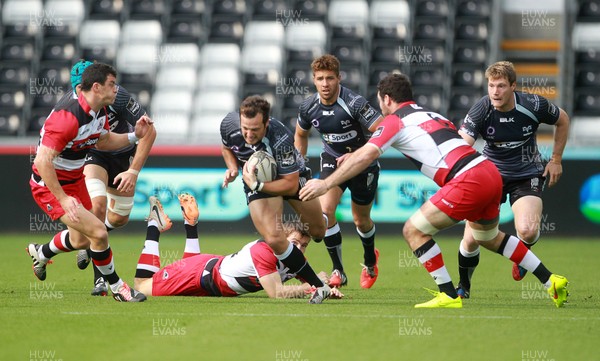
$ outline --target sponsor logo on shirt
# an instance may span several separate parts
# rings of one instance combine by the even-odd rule
[[[357,137],[358,133],[354,130],[351,130],[351,131],[344,133],[339,134],[335,133],[328,134],[324,134],[323,137],[324,140],[330,143],[338,143],[345,142],[352,139]]]
[[[380,126],[380,128],[379,126],[373,134],[372,134],[371,138],[375,138],[380,136],[384,130],[385,128],[384,126]]]
[[[140,105],[135,99],[131,98],[130,97],[128,104],[127,103],[126,108],[131,114],[135,115],[139,112],[141,107]]]
[[[323,116],[333,116],[334,114],[334,110],[326,111],[325,109],[323,112]]]
[[[370,104],[365,104],[361,110],[359,112],[362,117],[367,120],[369,120],[375,116],[377,112]]]
[[[344,129],[351,126],[352,125],[352,121],[350,120],[343,120],[339,123],[341,123],[343,129],[344,127]]]
[[[514,117],[507,118],[503,117],[502,117],[499,119],[500,123],[514,123]]]

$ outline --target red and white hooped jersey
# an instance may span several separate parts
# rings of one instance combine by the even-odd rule
[[[288,268],[283,265],[276,257],[271,249],[264,240],[257,240],[247,244],[238,252],[226,256],[214,267],[218,271],[212,276],[224,296],[231,296],[231,291],[238,295],[259,291],[263,289],[259,282],[259,278],[278,271],[283,283],[297,275],[288,273]]]
[[[457,175],[475,166],[485,159],[460,136],[452,122],[439,114],[422,108],[413,101],[400,103],[400,108],[395,112],[385,117],[367,144],[375,145],[381,153],[392,147],[403,153],[408,159],[412,161],[423,174],[433,180],[441,187]]]
[[[70,98],[62,99],[54,108],[46,120],[40,132],[40,144],[60,152],[58,156],[52,161],[59,181],[73,181],[83,176],[83,169],[87,152],[90,148],[94,148],[101,135],[106,134],[109,130],[106,109],[103,108],[97,112],[93,111],[83,96],[76,98]],[[33,165],[33,172],[38,175],[37,168]]]

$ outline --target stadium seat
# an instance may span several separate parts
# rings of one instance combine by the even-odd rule
[[[64,93],[62,92],[58,92],[44,91],[40,94],[36,94],[31,96],[33,100],[31,106],[35,108],[46,108],[50,107],[51,108],[55,106],[60,99]],[[70,90],[70,88],[63,87],[59,90]]]
[[[285,43],[290,61],[310,62],[314,58],[324,54],[327,41],[327,31],[324,24],[319,21],[313,21],[301,26],[286,26]]]
[[[482,43],[465,42],[458,43],[458,41],[455,45],[454,58],[454,63],[464,63],[477,64],[483,67],[487,59],[487,51],[485,45]]]
[[[588,49],[577,51],[575,53],[575,59],[577,64],[600,64],[600,49],[596,49],[588,48]]]
[[[574,50],[579,51],[585,51],[588,49],[600,50],[600,23],[576,23],[573,28],[572,37],[573,46]]]
[[[486,22],[467,21],[459,20],[457,18],[455,28],[455,38],[458,40],[465,40],[486,41],[488,37],[488,27]]]
[[[163,41],[163,37],[161,23],[156,20],[128,20],[123,25],[121,32],[121,44],[127,44],[142,45],[146,44],[151,45],[159,45]]]
[[[161,19],[165,11],[164,1],[160,0],[130,0],[129,18],[137,20],[161,20]]]
[[[193,98],[191,92],[183,90],[156,90],[153,95],[150,108],[154,118],[157,114],[161,114],[165,116],[171,114],[183,114],[189,117],[192,112],[192,102]]]
[[[144,84],[128,83],[120,82],[119,85],[126,89],[130,94],[144,109],[149,110],[151,104],[153,84]],[[148,114],[152,117],[151,113]]]
[[[212,65],[221,65],[239,67],[241,60],[241,53],[239,45],[235,44],[220,44],[206,43],[201,50],[201,67],[206,67]]]
[[[0,135],[5,135],[12,136],[16,135],[20,128],[21,120],[21,112],[13,109],[0,109]]]
[[[210,29],[209,42],[226,43],[230,43],[241,44],[244,34],[244,27],[242,22],[238,20],[220,20],[212,23]]]
[[[297,113],[300,106],[304,101],[306,98],[310,93],[308,94],[297,94],[286,96],[284,99],[284,107],[285,109],[294,110],[295,108],[296,113]]]
[[[270,89],[274,89],[281,80],[281,73],[276,70],[273,69],[269,70],[259,70],[251,72],[245,72],[243,75],[244,81],[243,83],[246,88],[254,87],[256,89],[257,87],[262,89],[256,91],[262,92],[264,88]]]
[[[342,45],[337,45],[333,47],[332,54],[336,56],[342,64],[356,65],[361,64],[366,60],[366,55],[363,46],[359,44],[346,44]]]
[[[287,8],[284,0],[256,0],[252,9],[252,20],[258,20],[271,21],[279,19],[289,12],[291,11]],[[280,21],[278,22],[281,24],[284,22]]]
[[[401,0],[393,1],[391,0],[377,0],[371,2],[370,10],[369,23],[372,30],[373,42],[383,42],[389,44],[389,41],[394,41],[397,43],[403,42],[407,35],[407,29],[410,17],[410,10],[407,0]]]
[[[357,67],[344,66],[340,70],[341,83],[346,86],[353,90],[358,92],[362,92],[360,88],[363,82],[364,77],[361,70]]]
[[[57,64],[53,62],[44,62],[40,64],[40,69],[37,75],[37,78],[46,79],[51,79],[54,85],[61,88],[62,92],[66,92],[71,89],[70,76],[70,71],[73,64],[63,65]]]
[[[117,53],[116,48],[105,48],[96,46],[91,48],[85,48],[81,49],[81,58],[86,59],[92,59],[99,62],[105,63],[110,65],[114,65]]]
[[[438,112],[442,109],[442,99],[441,90],[439,86],[437,87],[413,87],[414,98],[417,104],[433,111]]]
[[[286,78],[291,79],[297,79],[300,85],[305,86],[313,86],[312,78],[312,74],[309,63],[302,64],[298,63],[292,65],[288,65],[286,69]]]
[[[383,44],[377,45],[372,46],[371,51],[371,63],[384,63],[391,64],[398,63],[400,60],[400,47],[397,45],[388,45]]]
[[[600,0],[580,0],[579,3],[579,7],[576,20],[578,22],[600,22]]]
[[[333,43],[342,41],[347,42],[349,41],[354,42],[364,40],[367,33],[366,29],[368,24],[369,9],[368,4],[365,0],[350,0],[344,1],[336,0],[332,0],[329,5],[328,20],[331,33],[331,39]]]
[[[442,67],[425,66],[427,67],[412,67],[410,77],[412,85],[416,87],[422,87],[420,86],[431,87],[437,87],[442,88],[444,81],[444,71]]]
[[[237,98],[237,94],[227,91],[199,91],[194,98],[194,107],[193,112],[196,116],[211,113],[219,113],[224,115],[236,109],[238,100]]]
[[[414,40],[424,40],[445,41],[448,30],[445,21],[441,21],[429,19],[430,20],[415,20],[414,35]]]
[[[446,0],[417,0],[416,4],[415,15],[417,17],[434,17],[447,18],[449,14],[449,8],[448,4]]]
[[[205,14],[206,10],[206,5],[204,0],[172,0],[171,7],[171,18],[178,18],[189,17],[197,19],[201,18]]]
[[[460,17],[462,16],[467,17],[473,19],[478,18],[485,19],[489,18],[491,11],[491,5],[490,0],[459,0],[456,6],[456,16]]]
[[[45,121],[51,112],[53,107],[44,107],[42,108],[34,108],[31,110],[31,114],[29,118],[29,122],[27,128],[27,132],[31,135],[39,135],[40,129],[42,128]]]
[[[281,74],[283,63],[283,52],[280,46],[274,45],[247,45],[242,49],[241,62],[241,68],[244,73],[263,73],[274,70]]]
[[[385,78],[390,72],[395,73],[402,73],[398,66],[394,68],[387,65],[380,65],[378,66],[371,66],[369,77],[369,84],[371,87],[375,87],[381,79]],[[376,89],[373,91],[376,92]]]
[[[81,24],[85,16],[85,8],[83,0],[46,0],[44,8],[44,13],[51,16],[47,21],[47,26],[44,26],[44,36],[47,38],[60,38],[69,41],[75,40],[76,36],[78,35]]]
[[[115,20],[87,20],[82,25],[79,37],[79,43],[82,49],[87,49],[99,48],[110,49],[114,49],[118,47],[121,29],[119,22]]]
[[[28,83],[30,78],[30,74],[29,65],[22,63],[15,63],[2,61],[0,64],[0,85],[4,85],[18,87],[25,87]]]
[[[463,69],[457,68],[453,70],[452,80],[453,86],[466,87],[477,88],[481,88],[484,86],[485,82],[484,70],[480,69],[472,69],[474,68]]]
[[[191,43],[163,43],[158,50],[158,54],[155,56],[162,67],[197,67],[200,60],[200,53],[198,45]]]
[[[157,46],[153,45],[139,45],[127,44],[120,47],[117,54],[117,68],[119,72],[120,82],[125,83],[152,84],[155,76],[159,54]]]
[[[222,145],[221,141],[220,126],[221,122],[227,113],[213,112],[208,113],[199,114],[192,117],[191,124],[191,142],[207,145]]]
[[[21,89],[14,89],[1,87],[0,90],[0,109],[4,109],[21,110],[25,105],[27,99],[26,95],[25,90]]]
[[[454,89],[451,96],[450,101],[450,108],[456,110],[465,110],[465,114],[483,95],[481,90],[481,92],[470,90],[462,90]]]
[[[172,21],[169,26],[166,41],[170,43],[194,43],[201,45],[205,43],[207,35],[201,21],[197,19],[188,19],[180,18]]]
[[[79,53],[75,47],[74,44],[61,42],[55,40],[50,42],[46,42],[43,47],[41,57],[40,59],[43,61],[52,61],[72,63],[76,61],[80,58]]]
[[[244,46],[253,45],[262,45],[260,44],[283,46],[285,31],[282,24],[278,22],[268,21],[249,21],[246,25],[244,33],[244,38],[243,40]]]
[[[211,91],[222,91],[220,90],[237,93],[241,85],[241,78],[239,70],[237,67],[225,66],[211,66],[202,68],[198,76],[198,92]]]
[[[575,99],[575,115],[593,115],[597,116],[600,115],[600,93],[595,89],[588,90],[584,88],[578,88],[576,92]]]
[[[442,42],[418,41],[414,41],[412,47],[403,47],[400,51],[400,61],[402,62],[422,64],[443,64],[447,55],[446,56],[445,44]]]
[[[90,0],[89,9],[90,7],[88,18],[95,20],[114,20],[121,21],[124,14],[124,0],[115,0],[111,1],[103,0]]]
[[[161,67],[157,74],[155,86],[157,91],[166,91],[181,90],[191,92],[193,93],[196,89],[197,83],[197,74],[196,67],[192,66],[181,66],[177,67]]]
[[[588,67],[590,66],[584,68],[576,69],[576,78],[575,87],[591,87],[600,88],[600,70],[596,67]]]
[[[33,44],[27,41],[18,41],[14,40],[8,40],[3,43],[0,49],[0,58],[4,61],[16,61],[29,63],[34,59],[35,55],[35,48]]]
[[[159,143],[184,144],[189,141],[190,122],[190,118],[189,114],[178,112],[167,113],[153,112],[152,117],[157,134],[157,138],[156,142]]]
[[[2,10],[2,25],[4,29],[4,37],[14,37],[31,39],[40,32],[44,24],[43,4],[41,0],[6,0],[2,3],[0,2]]]
[[[304,19],[313,20],[324,21],[326,17],[328,10],[328,2],[325,0],[308,0],[304,1],[295,1],[294,6],[294,11],[289,16],[296,21],[304,21]]]
[[[598,126],[600,123],[600,115],[594,116],[578,116],[571,119],[569,134],[569,144],[596,146],[598,145],[598,139],[600,139],[600,127]]]
[[[214,1],[213,4],[212,13],[211,18],[212,16],[213,21],[220,21],[225,20],[230,22],[233,21],[245,22],[246,8],[246,2],[243,0],[222,0],[220,1]]]

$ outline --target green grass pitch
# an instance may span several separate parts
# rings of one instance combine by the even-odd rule
[[[91,297],[92,270],[79,271],[75,263],[75,254],[59,255],[49,267],[46,282],[37,281],[31,271],[31,262],[24,249],[29,240],[45,243],[51,235],[3,235],[0,239],[3,255],[0,265],[0,360],[267,360],[272,361],[291,360],[600,360],[596,347],[600,333],[600,307],[597,265],[600,243],[599,239],[544,239],[533,249],[549,269],[569,279],[571,296],[565,308],[557,309],[536,279],[530,274],[521,282],[511,280],[511,263],[500,256],[483,250],[480,264],[473,281],[472,298],[465,301],[462,309],[415,310],[413,304],[431,299],[423,287],[435,288],[434,282],[411,254],[403,240],[399,237],[379,236],[376,245],[381,250],[379,279],[371,290],[363,290],[358,286],[362,248],[356,235],[347,231],[344,243],[344,260],[349,278],[349,286],[343,289],[346,299],[330,300],[321,305],[309,305],[306,300],[270,300],[263,292],[235,298],[208,298],[174,297],[152,298],[141,304],[121,304],[108,297]],[[111,242],[119,275],[131,283],[144,236],[113,232]],[[254,239],[254,235],[214,236],[201,234],[202,252],[226,254],[237,250],[241,245]],[[184,243],[182,228],[164,233],[161,242],[163,265],[181,257]],[[458,239],[439,238],[447,266],[456,282]],[[330,262],[323,244],[310,244],[307,256],[315,269],[330,271]]]

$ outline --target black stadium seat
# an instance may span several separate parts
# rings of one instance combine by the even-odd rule
[[[308,0],[304,1],[295,1],[294,10],[291,14],[292,18],[296,15],[299,15],[301,19],[316,20],[324,21],[327,15],[328,5],[327,1],[323,0]]]
[[[285,14],[291,10],[287,8],[284,0],[257,0],[254,4],[252,12],[253,12],[252,17],[253,20],[269,20],[273,21],[281,17]]]
[[[244,29],[242,22],[238,20],[223,20],[219,21],[216,21],[212,23],[210,31],[209,40],[210,42],[225,43],[233,43],[240,44],[242,39],[243,39]]]
[[[457,20],[456,25],[455,38],[459,40],[465,40],[486,41],[488,34],[488,27],[486,22],[462,21]]]
[[[596,87],[596,88],[600,87],[600,70],[596,67],[590,67],[583,69],[577,69],[576,72],[576,84],[575,82],[576,87]]]
[[[35,55],[35,49],[33,43],[26,41],[17,41],[13,40],[11,41],[5,41],[0,50],[0,59],[4,61],[11,61],[28,62],[32,61]]]
[[[411,70],[411,74],[410,79],[413,86],[423,86],[442,87],[444,80],[444,73],[442,67],[436,67],[429,66],[425,67],[413,67]]]
[[[445,18],[448,16],[449,10],[448,4],[446,0],[417,0],[416,9],[415,13],[416,17],[438,17]]]
[[[105,0],[90,0],[89,9],[89,19],[106,20],[121,20],[124,8],[124,1],[122,0],[109,1]]]
[[[162,0],[130,0],[130,10],[129,15],[130,19],[141,20],[160,20],[162,16],[165,11],[164,4]]]
[[[171,6],[171,17],[185,17],[200,18],[206,11],[205,0],[173,0]]]
[[[185,19],[181,18],[171,22],[168,32],[167,38],[167,42],[172,43],[186,43],[191,42],[199,44],[204,43],[206,36],[204,28],[200,20],[196,19]]]
[[[486,19],[489,18],[491,10],[491,0],[459,0],[456,6],[456,16],[462,16],[472,18],[482,18]]]
[[[452,80],[453,86],[461,86],[466,87],[479,88],[483,87],[485,82],[484,71],[481,69],[471,69],[457,69],[453,70]]]

